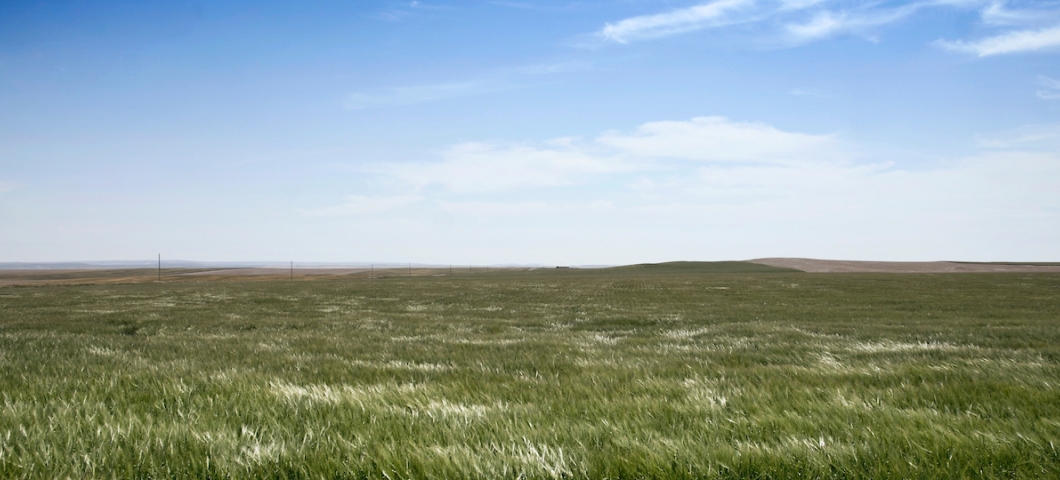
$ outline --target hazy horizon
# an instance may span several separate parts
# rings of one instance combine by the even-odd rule
[[[169,269],[175,268],[266,269],[366,269],[373,268],[380,269],[427,268],[441,269],[450,268],[459,269],[488,267],[493,268],[552,268],[556,267],[585,268],[604,268],[637,265],[674,263],[753,262],[771,258],[714,260],[709,261],[676,259],[660,262],[635,262],[620,264],[552,264],[505,262],[478,264],[465,264],[430,262],[425,263],[386,261],[243,261],[238,260],[226,261],[204,261],[177,259],[125,260],[79,260],[44,262],[0,262],[0,270],[68,269],[73,270],[81,269],[96,270],[131,268],[141,268],[152,269],[160,266]],[[803,260],[826,263],[885,264],[932,263],[1011,264],[1039,265],[1060,263],[1046,260],[1000,261],[966,261],[958,259],[941,259],[921,261],[882,261],[851,259],[814,259],[790,257],[780,259]]]

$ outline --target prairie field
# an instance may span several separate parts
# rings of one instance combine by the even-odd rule
[[[334,276],[318,279],[0,287],[0,478],[593,478],[1060,478],[1060,273],[867,274],[809,274],[763,266],[682,264],[593,270],[502,271],[375,278]]]

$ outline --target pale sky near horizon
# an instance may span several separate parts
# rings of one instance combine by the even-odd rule
[[[0,3],[0,262],[151,259],[160,251],[165,258],[207,261],[285,260],[350,262],[616,264],[678,260],[718,260],[784,256],[868,260],[1060,261],[1060,3],[1053,1],[628,0],[624,1],[302,2],[27,2],[15,0]]]

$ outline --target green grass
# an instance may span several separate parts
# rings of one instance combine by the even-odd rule
[[[4,288],[0,289],[0,478],[1060,478],[1060,274],[701,274],[703,266],[677,265],[663,275],[649,266],[620,270],[552,271],[410,278]]]

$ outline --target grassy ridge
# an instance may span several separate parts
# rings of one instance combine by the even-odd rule
[[[989,265],[1015,265],[1038,266],[1060,266],[1060,262],[980,262],[958,261],[951,261],[950,263],[970,264]]]
[[[796,478],[1040,478],[1060,475],[1060,275],[982,274],[935,275],[699,274],[638,274],[635,267],[625,271],[497,273],[463,277],[30,288],[0,288],[0,477],[353,478]]]
[[[732,274],[755,273],[798,273],[802,271],[795,269],[778,267],[741,261],[692,262],[687,261],[677,261],[653,264],[641,264],[609,268],[607,274],[629,273],[638,274],[681,274],[685,275],[694,274]]]

